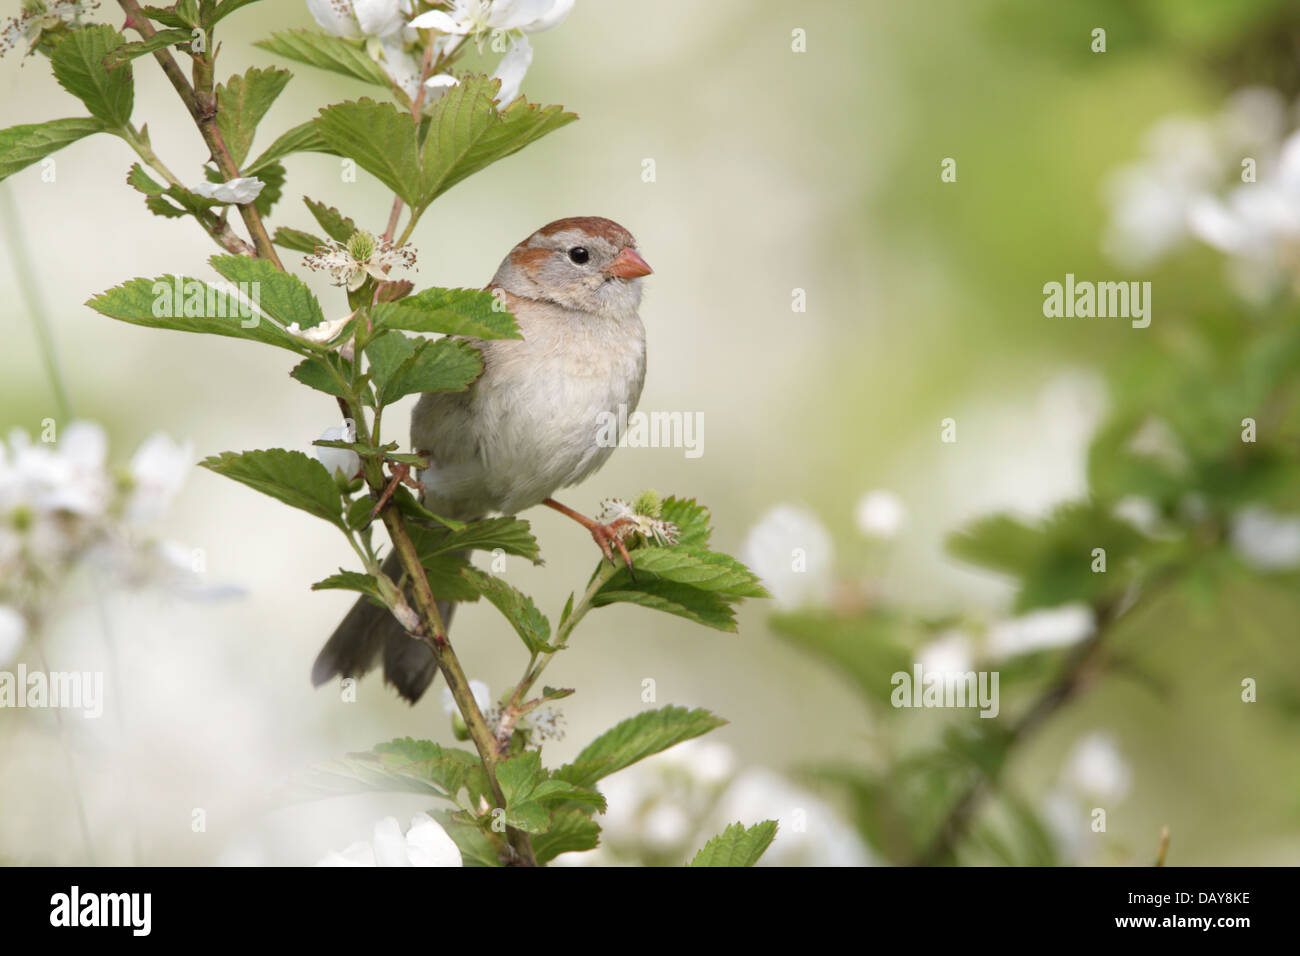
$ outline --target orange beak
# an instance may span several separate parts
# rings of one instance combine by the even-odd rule
[[[605,270],[606,274],[621,278],[635,278],[651,274],[653,270],[633,248],[627,246],[608,265]]]

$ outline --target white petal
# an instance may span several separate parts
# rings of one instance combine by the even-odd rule
[[[1007,657],[1039,650],[1065,647],[1079,642],[1092,634],[1095,628],[1095,620],[1092,610],[1086,604],[1076,603],[1054,608],[1035,611],[1016,618],[997,623],[990,627],[987,644],[989,652],[996,657]]]
[[[573,7],[575,0],[554,0],[548,13],[536,19],[532,23],[522,28],[527,32],[539,32],[551,29],[557,26],[567,18]]]
[[[319,26],[333,34],[346,37],[357,37],[360,32],[351,0],[306,0],[309,11]]]
[[[521,85],[533,58],[533,52],[530,44],[526,37],[520,36],[501,60],[492,78],[501,79],[501,88],[494,101],[501,107],[507,106],[518,97]]]
[[[331,475],[341,473],[346,479],[356,475],[361,466],[359,456],[351,450],[325,446],[313,445],[313,453]],[[321,436],[321,440],[342,441],[355,441],[355,436],[350,431],[340,427],[327,428]]]
[[[128,516],[133,520],[150,520],[161,516],[169,506],[187,475],[192,464],[193,450],[191,443],[178,444],[164,433],[154,433],[138,448],[130,463],[130,472],[135,485],[128,508]]]
[[[459,848],[442,827],[426,813],[418,813],[412,819],[406,838],[406,851],[411,865],[416,866],[445,867],[461,867],[463,863]]]
[[[419,90],[420,65],[412,55],[404,50],[400,39],[393,37],[384,41],[379,64],[390,80],[410,97],[414,97]]]
[[[331,853],[318,863],[317,866],[375,866],[375,849],[366,839],[352,844],[340,853]]]
[[[429,89],[445,89],[459,85],[459,80],[455,77],[449,74],[438,74],[427,79],[424,85]]]
[[[222,183],[213,183],[205,181],[191,187],[190,191],[198,195],[223,203],[245,204],[255,200],[266,184],[256,177],[241,177]]]
[[[385,37],[398,32],[405,26],[405,19],[402,14],[401,0],[353,0],[353,5],[361,32],[369,36]]]
[[[782,505],[768,511],[748,534],[743,549],[746,563],[759,575],[779,605],[788,608],[819,600],[828,592],[833,550],[830,534],[814,514],[803,508],[787,505]]]
[[[452,19],[447,13],[434,10],[422,14],[410,20],[410,26],[419,29],[433,29],[447,34],[460,35],[466,35],[471,31],[467,24]]]
[[[396,819],[390,816],[375,823],[373,841],[376,865],[382,867],[404,867],[412,865],[407,853],[405,838]]]

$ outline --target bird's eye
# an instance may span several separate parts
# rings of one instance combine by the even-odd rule
[[[584,247],[578,246],[570,249],[568,253],[570,260],[577,264],[585,264],[589,259],[589,251]]]

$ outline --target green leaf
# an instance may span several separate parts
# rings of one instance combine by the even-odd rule
[[[66,90],[79,98],[91,113],[113,128],[123,128],[129,124],[133,106],[133,80],[131,64],[127,63],[110,72],[103,63],[107,55],[126,42],[124,35],[109,25],[86,25],[70,32],[60,40],[51,55],[52,69],[58,81]]]
[[[624,570],[614,577],[622,584],[613,586],[609,583],[602,587],[593,598],[592,605],[599,608],[614,603],[630,603],[673,614],[721,631],[732,632],[737,631],[734,609],[722,595],[659,579],[639,579],[633,582]]]
[[[777,831],[777,821],[767,820],[747,829],[740,823],[729,825],[723,833],[709,841],[696,855],[688,865],[692,867],[753,867],[773,841]]]
[[[480,290],[431,288],[394,302],[382,303],[371,312],[375,327],[425,333],[440,333],[486,339],[521,338],[515,319],[509,312],[497,309],[498,298],[492,293]]]
[[[11,127],[0,131],[0,181],[66,146],[86,136],[106,130],[102,120],[92,117],[77,117]]]
[[[498,577],[471,567],[464,572],[470,579],[482,596],[487,598],[503,615],[515,630],[531,653],[549,652],[550,627],[549,620],[537,609],[532,599]]]
[[[196,9],[193,3],[181,3],[166,7],[152,5],[143,7],[143,12],[151,19],[166,26],[179,28],[181,27],[196,28],[200,25]]]
[[[633,549],[630,553],[638,581],[643,580],[644,574],[733,598],[748,597],[762,598],[769,596],[756,575],[738,561],[725,554],[685,545],[668,547],[646,547]],[[625,569],[611,580],[612,589],[617,590],[634,583]]]
[[[499,855],[499,850],[492,840],[469,815],[463,812],[436,811],[432,814],[443,827],[460,849],[464,867],[499,867],[503,865]]]
[[[390,82],[381,68],[366,52],[364,42],[297,29],[273,34],[270,38],[256,42],[255,46],[284,57],[384,87],[390,87]]]
[[[337,209],[304,197],[304,202],[315,219],[328,236],[338,242],[345,244],[358,229],[352,219],[343,215]]]
[[[298,783],[313,792],[333,794],[368,792],[409,792],[434,795],[451,801],[464,788],[476,802],[479,795],[488,793],[487,780],[477,756],[466,751],[444,748],[432,742],[408,737],[377,745],[371,752],[355,753],[312,767],[310,773]]]
[[[228,452],[208,458],[200,463],[203,467],[237,481],[288,504],[328,521],[341,529],[345,529],[340,493],[333,479],[318,460],[296,450],[270,449],[240,453]]]
[[[307,232],[287,227],[278,227],[272,237],[272,241],[283,248],[305,253],[314,253],[318,247],[325,246],[325,240]]]
[[[711,532],[709,510],[692,499],[682,499],[671,496],[662,501],[660,517],[676,526],[679,532],[678,544],[702,548],[707,547]]]
[[[286,326],[296,323],[303,331],[319,324],[324,318],[319,304],[311,290],[298,278],[276,267],[268,261],[247,256],[215,255],[208,260],[215,271],[232,283],[248,283],[258,309]]]
[[[1135,527],[1120,519],[1098,501],[1063,504],[1033,527],[1007,515],[995,515],[982,518],[949,537],[948,549],[959,558],[1019,579],[1019,588],[1014,608],[1017,612],[1081,601],[1092,604],[1118,598],[1142,569],[1142,559],[1148,555],[1148,541]],[[1094,551],[1099,548],[1105,550],[1106,572],[1093,571]]]
[[[448,339],[414,341],[395,331],[374,339],[366,346],[366,354],[370,361],[370,371],[376,392],[376,400],[380,406],[391,404],[407,394],[444,391],[464,391],[483,372],[482,358],[477,349],[465,342]]]
[[[576,114],[564,112],[560,106],[540,107],[518,98],[502,112],[492,104],[501,82],[481,75],[465,77],[435,102],[429,114],[428,128],[419,164],[418,206],[422,208],[457,183],[494,162],[515,152],[545,135],[577,119]]]
[[[222,0],[217,5],[212,15],[209,26],[213,26],[232,13],[245,6],[255,2],[259,2],[259,0]]]
[[[507,824],[531,833],[544,833],[550,827],[551,808],[574,801],[588,805],[599,811],[604,809],[604,798],[566,780],[553,778],[541,764],[539,752],[530,750],[511,757],[497,766],[497,779],[506,803],[504,810]]]
[[[543,864],[552,860],[561,853],[586,851],[596,848],[599,843],[600,828],[583,810],[574,809],[553,812],[550,825],[546,833],[535,835],[531,840],[536,860]]]
[[[174,28],[156,32],[152,37],[139,41],[126,42],[116,47],[104,58],[104,64],[111,72],[131,60],[171,45],[191,42],[193,38],[191,30],[186,28]]]
[[[269,217],[271,209],[281,197],[284,184],[286,180],[286,171],[280,163],[272,163],[261,167],[258,177],[265,185],[253,202],[253,206],[262,217]]]
[[[304,360],[292,369],[289,374],[296,380],[310,387],[336,397],[346,397],[344,389],[330,369],[325,357],[311,357]]]
[[[256,175],[262,168],[296,152],[317,152],[337,155],[337,152],[327,145],[316,128],[314,120],[310,120],[283,133],[256,159],[243,169],[243,175],[249,176]]]
[[[225,290],[194,278],[165,275],[154,279],[136,278],[98,295],[87,302],[90,307],[110,317],[142,326],[242,338],[274,345],[299,353],[302,349],[301,345],[277,325],[264,317],[246,301],[242,301]]]
[[[724,720],[703,709],[689,710],[683,707],[670,706],[645,712],[623,721],[588,745],[573,762],[555,771],[554,776],[588,789],[601,779],[634,763],[686,740],[694,738],[726,724]]]
[[[383,596],[379,589],[377,580],[371,575],[365,573],[340,569],[340,572],[315,583],[311,586],[311,590],[347,590],[357,592],[374,598],[382,604]]]
[[[276,68],[261,69],[254,67],[241,76],[234,75],[224,84],[218,84],[215,90],[217,101],[217,124],[235,166],[241,167],[249,152],[257,127],[269,108],[291,78],[289,71]],[[264,159],[261,166],[268,165]]]
[[[500,549],[508,554],[524,557],[539,564],[539,548],[528,521],[511,516],[499,516],[470,523],[453,529],[443,528],[411,527],[410,534],[421,556],[475,549],[484,550]]]
[[[421,175],[418,140],[415,122],[409,113],[399,112],[392,103],[377,103],[368,97],[323,108],[315,121],[317,129],[325,143],[356,162],[413,207],[421,207]]]
[[[458,554],[440,554],[425,557],[421,559],[431,591],[440,599],[461,602],[471,602],[478,600],[479,592],[470,579],[465,575],[470,566],[466,558]]]

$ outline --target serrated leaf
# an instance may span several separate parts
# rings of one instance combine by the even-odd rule
[[[348,590],[371,596],[382,603],[383,597],[379,589],[377,580],[371,575],[365,573],[340,569],[341,571],[311,585],[311,590]]]
[[[134,163],[129,170],[127,178],[127,183],[140,192],[148,196],[159,196],[165,193],[167,187],[155,181],[145,172],[139,163]]]
[[[335,208],[313,200],[304,196],[304,202],[311,213],[321,227],[331,239],[345,244],[358,229],[352,219],[345,216]]]
[[[168,27],[186,27],[193,28],[199,25],[197,16],[190,16],[189,12],[183,12],[175,8],[178,6],[174,4],[170,7],[165,7],[154,5],[145,6],[142,11],[151,19]]]
[[[440,554],[474,549],[491,550],[499,549],[508,554],[524,557],[539,564],[539,548],[528,521],[511,516],[499,516],[464,524],[455,529],[440,528],[412,527],[409,531],[420,555]]]
[[[131,65],[127,63],[110,72],[103,62],[110,52],[127,42],[122,33],[107,24],[95,24],[71,31],[58,42],[51,55],[51,65],[60,85],[80,99],[91,113],[113,128],[122,128],[128,125],[133,110],[133,78]]]
[[[538,610],[532,599],[498,577],[471,567],[464,572],[474,584],[482,596],[489,600],[509,622],[531,653],[541,653],[549,651],[550,627],[548,619]]]
[[[634,763],[686,740],[694,738],[726,724],[724,720],[703,709],[689,710],[683,707],[670,706],[645,712],[623,721],[588,745],[573,762],[555,771],[554,776],[589,790],[597,781]]]
[[[87,136],[105,130],[104,121],[94,117],[77,117],[49,121],[42,123],[20,125],[0,130],[0,181],[66,146]]]
[[[241,8],[255,2],[259,2],[259,0],[222,0],[216,6],[211,18],[210,25],[214,26],[223,19]]]
[[[425,557],[421,559],[431,591],[440,599],[461,602],[470,602],[477,601],[479,593],[473,582],[466,577],[465,572],[470,566],[466,558],[459,554],[440,554]]]
[[[216,272],[232,283],[248,283],[259,309],[285,326],[295,323],[304,330],[319,324],[324,317],[317,299],[308,286],[296,277],[276,267],[268,261],[247,256],[215,255],[208,261]]]
[[[281,56],[380,86],[389,87],[390,82],[380,66],[368,55],[363,42],[300,29],[274,33],[269,39],[253,43],[258,47]]]
[[[479,794],[487,792],[487,781],[477,756],[462,750],[441,747],[433,742],[406,737],[378,745],[369,752],[348,754],[341,758],[317,765],[300,781],[300,785],[319,793],[335,794],[365,792],[408,792],[428,794],[452,800],[464,788],[476,801]]]
[[[767,820],[747,829],[740,823],[729,825],[723,833],[709,841],[696,855],[688,865],[692,867],[753,867],[773,841],[777,831],[777,821]]]
[[[600,607],[615,603],[630,603],[676,615],[721,631],[732,632],[737,631],[734,608],[720,595],[673,582],[656,579],[643,579],[634,581],[624,576],[622,586],[611,587],[607,584],[598,591],[592,601],[593,606]]]
[[[136,278],[98,295],[87,302],[90,307],[110,317],[136,325],[190,332],[221,335],[272,344],[298,353],[302,348],[291,336],[244,301],[232,295],[226,290],[194,278],[165,275],[154,279]],[[151,201],[162,197],[149,197]]]
[[[707,547],[711,533],[710,521],[711,517],[708,508],[699,504],[693,499],[683,499],[671,496],[662,501],[660,517],[664,520],[672,523],[679,529],[678,544],[703,548]]]
[[[399,112],[393,104],[376,102],[368,97],[323,108],[316,120],[316,128],[325,142],[344,156],[353,159],[411,206],[421,206],[421,173],[416,123],[409,113]]]
[[[435,811],[432,815],[443,827],[461,851],[464,867],[499,867],[504,865],[498,855],[498,848],[476,822],[463,812]]]
[[[551,132],[577,119],[575,114],[564,112],[560,106],[540,107],[518,98],[505,111],[498,111],[492,101],[500,87],[500,81],[481,75],[465,77],[435,102],[429,113],[428,129],[420,156],[419,204],[421,208],[465,178]]]
[[[378,305],[371,313],[375,327],[426,333],[439,333],[485,339],[521,338],[515,319],[508,311],[497,311],[497,296],[482,290],[431,288],[397,301]]]
[[[232,76],[226,83],[217,85],[215,89],[218,109],[217,124],[235,166],[239,169],[247,157],[258,125],[291,77],[289,71],[276,68],[263,69],[254,67],[242,75]]]
[[[338,397],[345,397],[345,390],[332,373],[324,357],[312,357],[303,360],[289,372],[290,376],[301,383],[330,395]]]
[[[583,811],[575,809],[553,812],[550,826],[545,833],[534,836],[531,842],[537,862],[544,864],[552,860],[561,853],[586,851],[596,848],[599,843],[600,827]]]
[[[229,452],[207,458],[199,464],[210,470],[235,480],[294,507],[319,517],[345,530],[340,493],[331,476],[318,460],[296,450],[269,449],[239,453]]]
[[[264,217],[269,217],[272,207],[281,198],[283,187],[287,177],[284,167],[277,162],[262,166],[258,175],[264,185],[262,189],[254,200],[253,205],[260,215]]]
[[[316,152],[337,155],[336,151],[327,145],[316,128],[314,120],[309,120],[283,133],[259,156],[243,169],[243,175],[248,176],[256,175],[260,169],[296,152]]]
[[[116,47],[104,59],[105,66],[111,71],[132,60],[168,46],[191,42],[193,38],[191,30],[184,28],[173,28],[156,32],[153,36],[143,40],[126,42]]]
[[[278,227],[272,237],[272,241],[283,248],[305,253],[313,253],[318,248],[325,245],[325,240],[307,232],[287,227]]]
[[[638,580],[646,574],[728,597],[768,597],[757,576],[737,560],[725,554],[687,545],[668,547],[646,547],[633,549],[630,554]],[[624,569],[610,581],[611,590],[625,589],[634,582]]]
[[[448,339],[414,341],[395,331],[374,339],[367,345],[365,354],[370,361],[370,370],[378,404],[383,407],[409,394],[444,391],[464,391],[483,372],[482,358],[477,349],[465,342]]]

